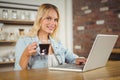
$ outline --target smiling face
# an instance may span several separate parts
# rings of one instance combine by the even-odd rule
[[[54,32],[54,31],[56,28],[58,24],[58,16],[55,10],[53,9],[51,9],[47,12],[49,13],[46,13],[43,17],[41,21],[41,27],[40,32],[49,34]]]
[[[38,10],[35,21],[34,20],[34,24],[31,30],[28,35],[31,36],[42,36],[42,35],[46,36],[50,35],[52,38],[56,39],[57,37],[58,30],[59,28],[59,24],[60,18],[58,9],[55,5],[49,4],[42,4],[38,9]]]

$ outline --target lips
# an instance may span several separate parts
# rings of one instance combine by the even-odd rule
[[[55,28],[51,26],[47,26],[50,31],[53,31],[54,29]]]

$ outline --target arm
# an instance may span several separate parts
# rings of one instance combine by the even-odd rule
[[[68,63],[83,64],[86,62],[86,58],[82,57],[80,57],[74,53],[69,51],[69,50],[63,47],[61,43],[62,49],[63,52],[64,50],[65,57],[65,61]]]
[[[27,49],[28,48],[26,48],[21,57],[19,63],[22,69],[27,69],[28,64],[30,56],[26,55],[28,54]]]
[[[85,64],[86,60],[86,58],[84,57],[80,57],[75,54],[76,53],[69,52],[67,49],[66,52],[66,60],[70,63],[74,63],[80,65],[81,64]]]
[[[31,45],[27,45],[32,41],[28,40],[26,41],[29,43],[25,43],[26,38],[20,38],[17,42],[15,49],[15,60],[16,58],[15,62],[15,66],[14,70],[28,69],[27,68],[28,63],[30,56],[31,55],[32,55],[33,52],[36,52],[34,51],[29,50],[32,48],[28,46],[30,46]],[[33,48],[34,48],[34,47],[33,46]],[[31,53],[32,54],[30,54],[30,53]],[[29,55],[28,56],[28,54],[29,54]]]
[[[21,56],[24,51],[25,47],[26,49],[27,44],[24,43],[24,39],[22,38],[20,38],[17,42],[15,48],[15,65],[14,70],[21,70],[21,66],[19,64]]]
[[[38,43],[34,42],[33,43],[28,45],[25,49],[20,59],[20,65],[22,68],[23,69],[27,69],[30,56],[35,54],[37,51],[36,52],[37,44]]]

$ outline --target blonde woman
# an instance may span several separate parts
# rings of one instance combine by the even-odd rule
[[[15,70],[29,69],[34,68],[46,68],[50,66],[54,66],[61,65],[65,63],[74,63],[79,64],[81,62],[85,63],[86,59],[82,58],[80,58],[75,54],[71,52],[68,51],[68,49],[64,48],[61,43],[57,38],[56,36],[58,28],[59,28],[59,18],[60,18],[59,14],[58,9],[55,5],[49,4],[43,4],[39,7],[38,12],[36,18],[36,19],[32,28],[28,35],[19,39],[16,45],[16,49],[15,58],[16,56],[15,65]],[[46,53],[42,53],[41,50],[40,44],[46,44],[49,43],[48,47],[47,54]],[[44,51],[43,49],[42,51]]]

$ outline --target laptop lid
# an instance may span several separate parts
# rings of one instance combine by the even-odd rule
[[[118,37],[118,35],[112,35],[98,34],[94,42],[88,57],[85,65],[83,69],[83,71],[86,71],[94,69],[105,66],[108,60],[111,53],[116,42]]]

